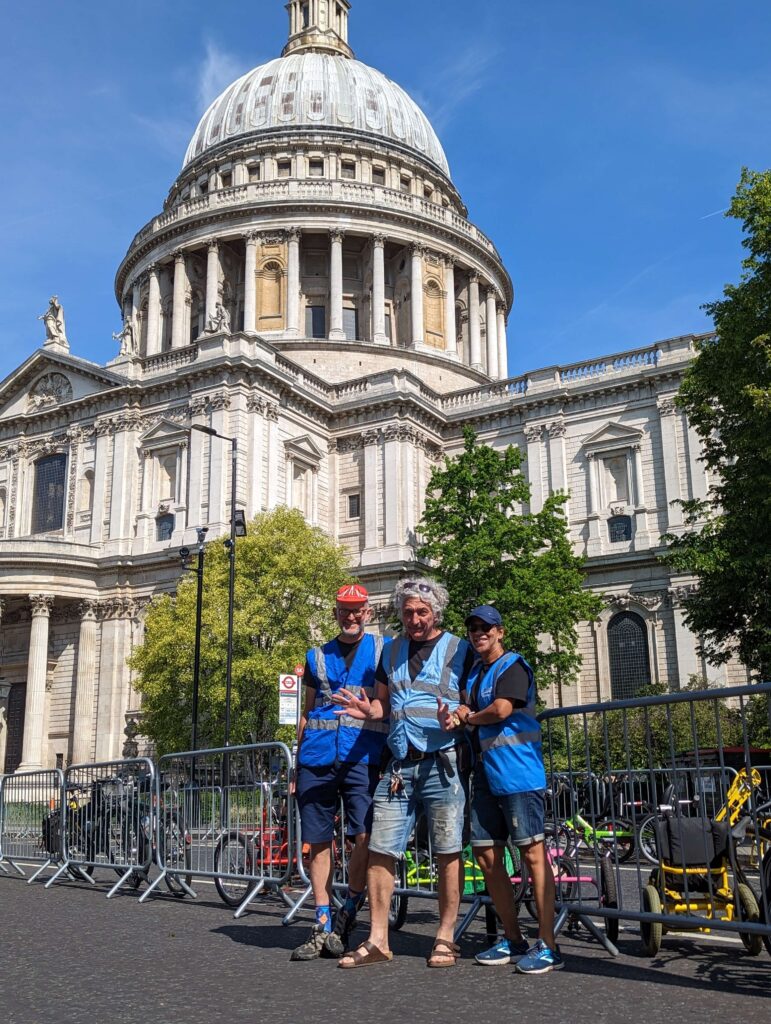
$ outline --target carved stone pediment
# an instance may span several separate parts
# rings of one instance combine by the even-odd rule
[[[632,427],[614,422],[609,422],[585,439],[581,447],[585,454],[591,456],[603,453],[622,450],[637,446],[641,443],[643,435],[642,431]]]
[[[146,451],[154,451],[189,443],[189,430],[170,420],[164,418],[140,437],[141,447]]]
[[[298,459],[315,467],[319,465],[324,453],[310,436],[306,434],[284,441],[285,454],[288,459]]]

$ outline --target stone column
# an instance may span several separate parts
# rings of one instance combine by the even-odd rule
[[[506,329],[505,315],[502,306],[499,306],[497,316],[498,361],[498,365],[499,379],[503,380],[508,379],[508,359]]]
[[[219,294],[218,290],[220,269],[219,260],[219,246],[217,241],[213,240],[208,243],[207,260],[205,306],[205,317],[204,328],[208,327],[209,319],[216,316],[216,306],[219,299]]]
[[[132,288],[131,313],[131,319],[133,324],[136,325],[138,321],[141,304],[141,286],[140,279],[136,278],[133,283]]]
[[[330,319],[329,340],[345,340],[345,334],[343,328],[343,259],[342,248],[344,233],[337,228],[330,232]]]
[[[138,465],[138,437],[143,425],[138,415],[129,413],[116,422],[113,443],[112,481],[111,485],[109,515],[109,542],[105,550],[106,554],[128,554],[133,536],[135,516],[134,504],[136,480]]]
[[[7,698],[0,695],[0,776],[4,769],[7,744],[8,727],[7,718]],[[0,628],[2,625],[2,620],[6,607],[6,603],[4,599],[0,597]]]
[[[469,281],[469,365],[476,370],[482,370],[480,314],[479,279],[475,273],[470,273]]]
[[[186,294],[186,261],[184,252],[177,251],[174,256],[173,304],[172,315],[172,332],[171,347],[174,349],[183,347],[185,343],[184,334],[185,330]]]
[[[248,489],[246,513],[249,520],[264,510],[264,476],[263,469],[265,456],[264,423],[265,403],[259,395],[250,395],[247,402],[250,442],[249,446]]]
[[[256,274],[258,234],[253,232],[246,236],[245,250],[244,305],[244,331],[254,333],[256,329]]]
[[[385,235],[374,235],[372,239],[372,256],[373,274],[372,297],[372,341],[377,344],[389,344],[385,331],[385,262],[384,257]]]
[[[679,453],[677,444],[675,420],[677,411],[672,397],[659,401],[659,409],[663,466],[664,470],[667,517],[667,526],[669,530],[681,527],[683,523],[683,512],[680,506],[671,502],[682,497],[680,485],[679,462]]]
[[[218,437],[212,436],[208,437],[209,447],[208,514],[207,525],[215,531],[226,528],[230,521],[230,495],[229,472],[232,456],[232,445],[222,438],[231,436],[227,416],[230,400],[227,394],[221,393],[211,396],[209,403],[210,420],[209,426],[222,436]]]
[[[28,657],[28,667],[22,757],[18,772],[38,770],[43,767],[43,732],[45,712],[49,627],[54,598],[46,594],[30,594],[32,617]]]
[[[361,557],[364,564],[378,563],[380,556],[380,551],[378,541],[378,491],[380,452],[379,437],[377,430],[368,430],[363,434],[364,456],[364,486],[362,496],[364,503],[364,550]]]
[[[74,719],[72,745],[70,759],[72,763],[79,764],[89,762],[92,753],[95,685],[96,671],[97,602],[92,599],[84,599],[79,606],[81,618],[78,648]]]
[[[149,280],[147,326],[147,342],[146,355],[151,356],[160,353],[161,347],[161,313],[159,267],[153,263],[149,269]]]
[[[455,262],[451,257],[446,257],[444,263],[445,316],[445,334],[446,354],[457,357],[457,332],[455,302],[455,274],[454,270]]]
[[[267,442],[265,446],[267,465],[267,507],[270,512],[279,505],[288,503],[291,492],[290,484],[286,484],[284,498],[279,494],[280,478],[279,423],[278,406],[269,402],[266,406],[267,436]]]
[[[685,623],[685,610],[682,603],[691,593],[692,588],[688,586],[675,586],[670,591],[670,596],[673,612],[679,688],[684,688],[689,683],[689,676],[694,675],[701,677],[704,675],[704,667],[697,651],[697,639]]]
[[[109,760],[120,756],[123,739],[124,716],[128,706],[128,698],[130,693],[129,672],[126,662],[131,653],[132,641],[132,620],[135,614],[134,600],[119,596],[100,603],[101,624],[100,667],[98,678],[98,688],[95,757],[97,761]]]
[[[597,475],[597,462],[594,451],[587,451],[586,456],[588,464],[588,480],[587,513],[589,528],[589,535],[587,545],[587,555],[591,557],[602,553],[601,523],[599,513],[599,495]]]
[[[530,501],[530,510],[534,515],[542,510],[544,500],[541,461],[541,454],[543,431],[543,425],[537,425],[526,428],[525,435],[527,446],[526,470],[531,492]]]
[[[384,548],[394,548],[401,543],[400,502],[400,486],[403,468],[401,464],[400,454],[401,444],[399,437],[399,428],[393,424],[385,429],[383,468],[384,492],[383,504],[384,522]]]
[[[486,295],[486,335],[487,357],[487,374],[494,379],[499,379],[498,357],[497,316],[496,294],[493,288],[488,288]]]
[[[296,337],[300,335],[300,241],[301,233],[298,228],[291,228],[288,233],[287,313],[287,333],[291,336]]]
[[[561,492],[565,493],[568,489],[567,485],[565,453],[565,442],[566,426],[563,421],[559,420],[550,424],[548,429],[549,441],[550,488],[552,493]]]
[[[411,331],[413,344],[424,344],[424,314],[423,291],[423,252],[421,246],[417,243],[412,246],[411,269]]]

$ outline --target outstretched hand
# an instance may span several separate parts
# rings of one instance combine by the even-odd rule
[[[450,710],[449,705],[442,700],[441,696],[436,697],[438,708],[438,719],[441,726],[444,731],[451,731],[459,727],[460,723],[460,719],[455,712]]]
[[[334,713],[337,715],[348,715],[353,718],[360,720],[368,720],[371,716],[371,702],[364,691],[359,697],[343,687],[330,696],[333,703],[341,705],[340,709],[336,709]]]

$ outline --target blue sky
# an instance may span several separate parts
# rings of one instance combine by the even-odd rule
[[[387,73],[420,103],[434,123],[472,219],[495,240],[515,284],[515,303],[509,322],[510,373],[581,360],[709,327],[699,305],[719,296],[725,283],[739,277],[740,226],[723,217],[743,164],[760,170],[769,166],[771,4],[755,2],[738,9],[718,0],[539,0],[478,1],[353,0],[350,40],[359,59]],[[210,100],[242,72],[279,54],[288,30],[282,0],[184,0],[80,0],[77,4],[38,0],[6,6],[0,54],[0,121],[4,138],[0,175],[0,380],[43,343],[43,327],[37,320],[52,292],[60,295],[73,354],[102,363],[114,356],[120,316],[113,292],[114,273],[135,232],[160,209],[200,116]]]

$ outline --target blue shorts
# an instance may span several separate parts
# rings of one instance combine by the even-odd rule
[[[346,835],[350,837],[370,832],[372,826],[373,796],[379,777],[379,768],[368,764],[344,762],[336,765],[314,767],[300,766],[297,773],[296,797],[300,812],[303,841],[313,844],[331,842],[334,836],[335,819],[340,809],[342,799]]]
[[[415,826],[417,813],[422,809],[427,817],[433,852],[440,854],[453,854],[461,851],[463,846],[463,831],[466,796],[465,786],[457,771],[456,752],[451,749],[446,752],[455,774],[449,775],[438,757],[430,757],[418,762],[403,761],[394,763],[400,765],[403,787],[396,793],[391,792],[392,773],[388,770],[378,785],[375,795],[374,815],[369,847],[371,851],[399,859],[403,857]]]
[[[516,846],[527,846],[544,839],[544,826],[545,804],[544,791],[528,791],[500,796],[491,793],[483,766],[479,763],[473,772],[471,810],[471,844],[475,847],[504,846],[508,837]]]

